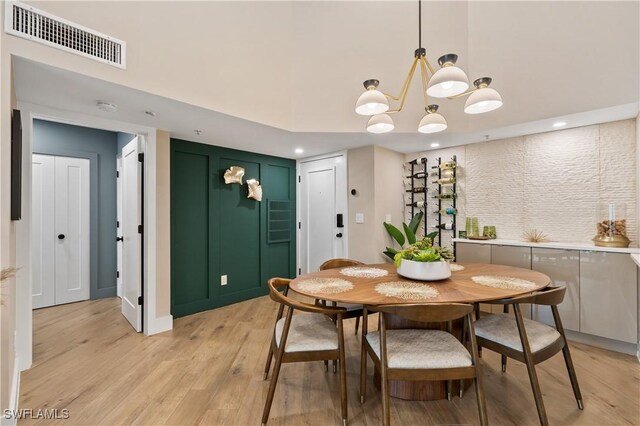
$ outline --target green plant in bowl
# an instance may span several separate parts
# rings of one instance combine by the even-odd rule
[[[418,262],[436,262],[440,261],[453,260],[454,257],[452,252],[447,248],[445,248],[434,245],[434,239],[438,234],[438,232],[434,232],[429,234],[423,239],[416,242],[401,250],[397,251],[394,257],[394,262],[397,268],[403,259]]]

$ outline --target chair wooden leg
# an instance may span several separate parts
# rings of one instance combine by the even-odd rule
[[[524,325],[524,323],[519,304],[514,304],[514,312],[523,350],[523,354],[536,404],[540,422],[542,426],[546,426],[549,425],[540,388],[536,372],[535,367]]]
[[[323,362],[324,364],[325,372],[328,372],[329,370],[329,364],[328,360],[324,360]]]
[[[482,426],[488,425],[488,419],[487,415],[485,397],[482,382],[481,372],[474,380],[474,383],[476,392],[476,396],[479,414],[480,422]]]
[[[580,410],[583,410],[584,408],[583,402],[576,374],[570,353],[569,349],[568,344],[565,339],[565,345],[563,349],[563,354],[571,383],[576,401]]]
[[[390,411],[389,396],[388,381],[386,378],[386,373],[384,373],[385,367],[381,364],[382,376],[381,380],[382,396],[383,425],[388,426],[390,425]]]
[[[338,319],[339,341],[339,353],[340,375],[340,390],[341,402],[342,424],[343,426],[347,426],[348,419],[347,396],[346,369],[345,357],[344,338],[343,328],[342,323],[342,319],[340,318]]]
[[[366,391],[366,378],[367,356],[368,356],[365,349],[364,336],[363,337],[361,347],[361,357],[360,380],[360,401],[362,405],[365,401]]]
[[[447,400],[450,401],[451,401],[452,397],[452,384],[453,384],[452,380],[447,380],[446,383],[446,388]]]
[[[507,356],[505,355],[501,355],[501,366],[502,372],[506,372],[507,362]]]
[[[269,371],[270,369],[271,363],[273,356],[273,345],[271,345],[269,349],[269,351],[265,367],[263,378],[263,380],[267,380]]]
[[[282,352],[277,350],[276,354],[276,358],[268,393],[263,412],[262,421],[263,426],[267,424],[268,419],[274,396],[279,374],[282,362]]]
[[[337,361],[333,360],[332,363],[333,372],[334,374],[337,373]]]
[[[357,318],[356,316],[355,327],[355,335],[359,334],[358,333],[360,321],[360,316],[358,316]]]

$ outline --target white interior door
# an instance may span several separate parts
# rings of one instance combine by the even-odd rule
[[[347,200],[346,159],[344,155],[338,155],[333,157],[300,163],[300,242],[301,246],[300,255],[300,273],[316,272],[323,262],[332,258],[342,258],[347,256]],[[343,228],[338,226],[338,215],[342,215]]]
[[[90,201],[89,197],[90,177],[90,163],[88,159],[62,157],[55,157],[55,297],[56,305],[90,299],[90,280]]]
[[[33,276],[32,285],[33,307],[38,308],[90,299],[90,163],[88,159],[41,155],[35,154],[32,160],[33,186],[32,197],[33,207],[32,240]]]
[[[136,331],[142,331],[142,311],[141,298],[142,294],[141,263],[141,250],[142,238],[138,228],[142,223],[141,205],[142,177],[142,171],[141,164],[138,159],[139,149],[139,139],[137,136],[122,149],[122,169],[120,177],[122,184],[122,215],[121,230],[123,239],[121,243],[122,249],[122,313],[131,324]]]
[[[122,157],[120,156],[116,159],[117,168],[116,172],[117,180],[117,227],[116,231],[117,239],[117,274],[116,278],[117,286],[117,296],[122,298],[122,261],[123,259],[122,240],[122,181],[121,177],[122,171]]]
[[[54,200],[55,157],[51,156],[33,154],[32,159],[32,231],[31,236],[32,258],[32,296],[34,309],[55,305],[55,283],[54,279],[55,267],[55,259]]]

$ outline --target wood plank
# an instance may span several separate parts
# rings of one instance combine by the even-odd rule
[[[119,298],[104,299],[42,309],[34,312],[34,342],[37,348],[33,368],[21,374],[20,408],[69,408],[72,424],[190,424],[243,425],[259,423],[269,383],[261,379],[277,306],[265,296],[223,308],[177,319],[173,330],[149,338],[136,333],[119,313]],[[550,423],[571,425],[594,424],[640,424],[639,399],[640,366],[634,357],[572,342],[572,353],[585,404],[585,411],[577,410],[561,354],[536,366]],[[269,425],[340,424],[339,375],[324,372],[322,362],[283,364],[270,419]],[[510,359],[506,373],[500,372],[500,356],[485,349],[482,361],[489,422],[496,425],[539,424],[525,366]],[[461,399],[421,402],[391,399],[392,424],[478,424],[475,391],[471,386]],[[381,395],[374,385],[372,363],[368,362],[367,399],[363,405],[359,401],[360,337],[345,333],[349,425],[379,425],[381,421]],[[20,424],[50,424],[56,420],[22,420]],[[139,366],[131,372],[121,369],[122,364]],[[353,330],[353,320],[348,320],[344,329]],[[371,330],[377,328],[375,316],[370,319]]]

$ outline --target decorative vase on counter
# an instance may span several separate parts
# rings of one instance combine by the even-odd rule
[[[432,262],[420,262],[404,259],[402,259],[400,264],[397,268],[397,274],[410,279],[425,281],[434,281],[443,280],[449,278],[451,275],[450,265],[447,261],[443,260]]]
[[[626,205],[619,203],[602,203],[599,209],[599,217],[602,219],[596,224],[597,234],[593,239],[595,246],[614,247],[625,248],[629,246],[630,242],[626,234]]]

